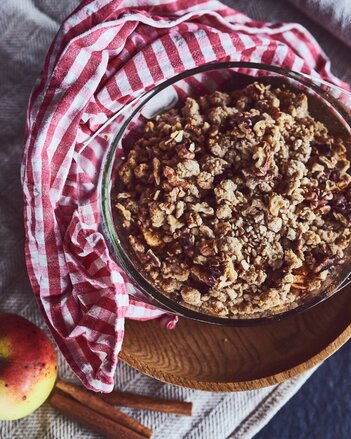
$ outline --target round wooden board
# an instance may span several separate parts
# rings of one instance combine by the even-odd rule
[[[236,391],[256,389],[279,383],[313,367],[331,355],[351,337],[351,288],[346,289],[306,312],[279,322],[253,327],[235,328],[218,326],[201,323],[186,319],[180,319],[176,329],[172,330],[163,329],[158,321],[140,322],[127,320],[124,343],[120,358],[129,365],[146,374],[162,381],[194,389],[213,391]]]

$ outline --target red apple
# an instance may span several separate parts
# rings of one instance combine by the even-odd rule
[[[13,314],[0,314],[0,420],[12,420],[22,418],[35,410],[46,400],[55,384],[57,376],[57,357],[54,349],[50,341],[44,332],[32,323],[24,318]]]

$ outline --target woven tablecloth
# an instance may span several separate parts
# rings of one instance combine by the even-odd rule
[[[19,165],[26,105],[34,81],[38,74],[46,52],[61,22],[79,2],[70,0],[3,0],[0,4],[0,136],[1,140],[0,155],[1,170],[0,177],[0,311],[11,311],[25,316],[40,326],[45,327],[27,279],[23,253],[23,234],[22,197],[19,176]],[[309,373],[280,385],[256,391],[228,394],[218,394],[188,390],[154,381],[119,362],[118,369],[118,388],[130,391],[173,398],[180,398],[194,403],[194,417],[188,418],[159,414],[151,412],[133,411],[133,415],[155,430],[155,438],[246,438],[251,438],[302,385]],[[55,413],[47,404],[34,414],[17,422],[0,422],[0,438],[85,438],[98,437],[76,424]],[[286,16],[287,7],[275,8],[273,0],[266,0],[261,7],[267,8],[267,15],[254,17],[274,20],[274,10],[279,19],[292,20],[292,16]],[[334,53],[329,54],[338,61],[339,75],[347,80],[347,64],[342,64],[342,46],[335,43]],[[232,5],[246,13],[258,14],[256,0],[234,1]],[[63,377],[75,379],[65,363],[60,357],[60,372]],[[330,37],[325,40],[330,44]]]

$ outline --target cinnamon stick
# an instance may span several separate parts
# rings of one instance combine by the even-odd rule
[[[172,400],[169,400],[130,393],[117,391],[112,392],[107,394],[101,394],[100,397],[105,401],[110,404],[125,407],[143,409],[163,412],[166,413],[171,413],[181,415],[192,416],[192,403]]]
[[[101,414],[117,423],[126,427],[140,434],[145,438],[150,438],[152,434],[152,430],[151,430],[133,418],[118,410],[94,394],[85,390],[85,389],[59,379],[56,384],[56,387],[73,398],[96,412]]]
[[[144,439],[144,436],[122,425],[84,405],[55,389],[54,389],[49,398],[49,403],[56,409],[68,417],[83,424],[92,430],[108,439]]]

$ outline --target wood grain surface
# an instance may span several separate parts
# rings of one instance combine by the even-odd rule
[[[212,391],[235,391],[255,389],[279,383],[313,367],[328,357],[344,344],[351,336],[351,288],[349,287],[302,314],[290,317],[280,322],[266,324],[262,326],[234,328],[200,323],[184,318],[180,320],[175,330],[162,329],[158,321],[140,322],[127,320],[124,343],[120,358],[129,365],[150,376],[169,383],[191,388]]]

